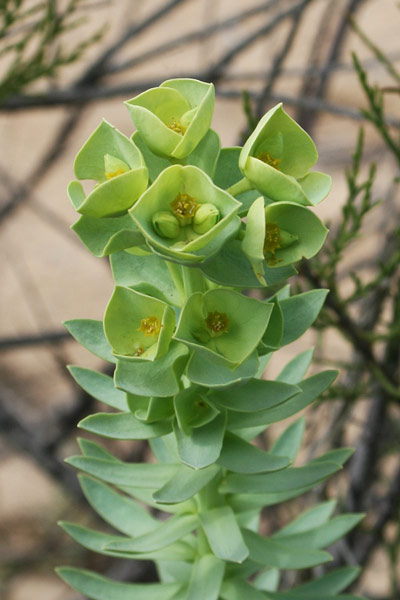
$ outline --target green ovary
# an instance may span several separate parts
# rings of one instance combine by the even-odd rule
[[[217,337],[223,334],[228,332],[228,328],[230,321],[225,313],[215,311],[213,312],[209,312],[205,320],[206,326],[212,337]]]
[[[255,158],[257,158],[263,162],[276,169],[279,170],[280,159],[278,158],[273,158],[269,152],[262,152]]]
[[[170,203],[171,210],[178,220],[181,226],[188,225],[192,223],[193,219],[199,205],[194,198],[185,193],[178,195],[175,200]]]

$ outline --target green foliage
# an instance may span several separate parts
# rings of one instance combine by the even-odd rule
[[[271,424],[295,415],[320,397],[336,377],[336,371],[327,370],[305,378],[313,354],[309,349],[293,359],[273,382],[261,376],[273,352],[299,338],[316,320],[328,292],[322,288],[293,295],[287,280],[295,271],[294,263],[318,253],[328,232],[310,208],[328,194],[330,177],[310,170],[318,156],[312,139],[278,105],[263,118],[243,148],[221,149],[218,135],[210,129],[214,94],[212,85],[190,80],[171,80],[125,103],[138,130],[130,139],[104,121],[79,152],[75,164],[75,176],[98,182],[87,197],[78,181],[69,185],[70,199],[82,216],[73,228],[95,257],[109,254],[116,286],[102,322],[79,318],[66,324],[72,335],[91,352],[115,365],[113,378],[85,368],[71,367],[71,374],[86,392],[115,411],[87,416],[78,427],[103,437],[124,440],[149,440],[157,462],[141,464],[123,462],[92,441],[80,440],[82,454],[66,461],[86,474],[80,477],[82,488],[93,509],[119,533],[106,533],[70,523],[61,523],[66,532],[81,545],[97,552],[127,559],[152,560],[158,565],[160,584],[117,584],[88,571],[63,567],[58,572],[71,586],[89,598],[219,600],[283,598],[353,598],[338,595],[355,576],[355,571],[342,571],[284,593],[278,593],[280,570],[310,568],[332,559],[325,550],[358,523],[362,516],[355,514],[332,516],[336,504],[329,500],[310,509],[267,537],[257,532],[262,509],[305,493],[341,469],[352,450],[336,449],[299,466],[295,463],[306,425],[302,417],[291,423],[267,450],[252,442]],[[171,514],[166,520],[158,521],[140,503]],[[251,288],[261,289],[266,300],[257,299]]]
[[[5,63],[6,67],[0,80],[0,103],[4,102],[7,97],[24,91],[27,86],[38,80],[55,78],[62,67],[78,60],[89,46],[98,41],[102,36],[103,30],[99,30],[90,37],[77,43],[72,43],[64,38],[69,31],[79,28],[85,19],[78,16],[81,0],[68,0],[60,11],[59,5],[52,0],[45,2],[29,2],[25,0],[3,0],[1,4],[0,23],[0,38],[3,42],[0,52],[0,56]]]

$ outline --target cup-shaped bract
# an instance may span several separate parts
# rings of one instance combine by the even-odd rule
[[[191,295],[186,302],[182,310],[174,338],[186,344],[198,352],[205,353],[209,356],[217,356],[225,360],[227,364],[237,366],[244,362],[256,348],[260,341],[268,324],[274,304],[269,304],[228,289],[215,289],[202,293],[198,292]]]
[[[201,260],[194,252],[201,251],[206,253],[206,247],[212,243],[218,249],[218,240],[223,244],[226,240],[224,231],[236,217],[239,228],[240,222],[236,215],[241,204],[225,191],[215,186],[212,181],[205,173],[195,166],[173,165],[164,170],[129,212],[136,225],[140,229],[150,245],[162,254],[182,261]],[[197,211],[202,211],[201,218],[196,221]],[[175,230],[178,234],[173,237]]]
[[[108,304],[104,318],[104,329],[106,337],[115,355],[125,359],[153,361],[167,353],[175,325],[175,313],[169,305],[162,301],[129,288],[117,286]]]
[[[331,179],[329,175],[318,172],[309,172],[310,168],[317,162],[318,155],[315,145],[310,136],[285,112],[280,103],[268,111],[260,121],[252,134],[246,142],[240,154],[239,161],[239,166],[242,173],[253,185],[256,189],[273,201],[289,201],[304,205],[316,205],[326,197],[331,187]]]
[[[93,180],[97,182],[93,190],[86,196],[82,184],[75,180],[71,182],[68,188],[68,194],[75,209],[81,214],[98,218],[119,216],[127,212],[147,188],[148,180],[148,172],[143,158],[139,150],[132,141],[105,120],[99,126],[88,139],[76,156],[74,167],[74,171],[78,180]]]
[[[270,267],[280,267],[295,263],[302,258],[311,258],[320,250],[326,238],[328,231],[318,217],[309,209],[292,202],[284,202],[274,203],[264,206],[264,197],[259,197],[252,205],[248,211],[245,234],[242,243],[242,250],[252,264],[255,273],[260,282],[267,285],[264,279],[265,266]]]
[[[181,159],[186,158],[197,146],[209,130],[213,114],[215,93],[213,84],[191,79],[174,79],[163,82],[158,88],[150,89],[125,103],[136,128],[139,132],[149,148],[156,154]]]

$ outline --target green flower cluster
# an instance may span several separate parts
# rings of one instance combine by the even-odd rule
[[[221,148],[219,137],[210,127],[214,102],[213,85],[189,79],[173,79],[125,103],[137,130],[130,139],[104,120],[79,151],[74,164],[76,179],[68,187],[69,198],[80,216],[73,229],[94,256],[109,256],[116,286],[102,320],[77,319],[66,324],[72,335],[94,354],[114,365],[113,378],[81,367],[71,367],[72,376],[88,393],[114,410],[86,417],[80,424],[81,429],[109,438],[150,441],[157,463],[135,464],[122,462],[93,441],[81,440],[82,455],[68,460],[86,474],[81,479],[82,488],[93,508],[123,535],[100,532],[66,522],[62,526],[80,544],[105,555],[156,561],[160,584],[120,584],[81,569],[61,568],[59,574],[77,590],[92,599],[119,598],[189,600],[288,599],[290,594],[278,591],[280,569],[310,568],[331,558],[322,548],[339,539],[361,519],[359,514],[331,518],[335,503],[325,502],[303,514],[269,538],[257,533],[262,508],[302,494],[339,469],[352,452],[347,449],[330,452],[301,467],[292,467],[304,433],[304,419],[292,423],[266,452],[250,442],[271,424],[296,414],[315,400],[331,383],[337,373],[328,371],[305,377],[313,352],[303,352],[288,364],[274,382],[261,377],[272,353],[301,336],[315,320],[326,297],[326,290],[313,290],[292,296],[286,280],[297,271],[293,265],[318,253],[328,232],[311,208],[326,196],[332,184],[328,175],[310,170],[318,156],[311,139],[278,104],[265,115],[242,148]],[[356,569],[336,573],[334,580],[324,577],[292,591],[300,598],[334,599],[358,575]],[[160,523],[143,508],[143,503],[174,515]],[[96,182],[87,195],[80,180]]]

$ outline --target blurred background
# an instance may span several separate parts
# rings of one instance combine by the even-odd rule
[[[354,445],[357,451],[344,472],[306,497],[267,511],[264,531],[272,531],[316,499],[338,496],[340,509],[368,513],[361,527],[333,549],[335,565],[362,564],[365,571],[353,589],[375,600],[400,599],[400,399],[399,376],[400,324],[399,259],[400,72],[400,8],[395,0],[83,0],[1,0],[0,5],[0,549],[0,597],[5,600],[79,600],[52,572],[56,564],[78,564],[126,581],[148,581],[155,575],[150,565],[95,556],[71,542],[55,523],[60,519],[95,525],[95,517],[86,506],[72,469],[63,464],[63,458],[76,452],[76,421],[98,408],[93,400],[77,388],[64,366],[75,363],[104,371],[107,367],[68,337],[61,322],[73,318],[101,318],[113,288],[107,260],[92,258],[69,227],[77,218],[65,195],[75,154],[103,116],[128,136],[134,127],[122,102],[170,77],[187,76],[215,82],[217,94],[213,125],[225,146],[242,143],[260,116],[277,101],[313,135],[320,153],[319,169],[333,175],[333,192],[317,212],[331,226],[327,246],[316,259],[301,267],[293,285],[298,291],[323,286],[331,289],[325,308],[312,331],[279,352],[265,375],[272,378],[297,352],[315,345],[314,367],[339,366],[341,373],[334,387],[308,413],[304,459],[340,445]],[[108,445],[127,460],[146,460],[147,450],[143,444],[113,443]],[[290,585],[311,574],[288,573],[283,585]],[[279,426],[271,428],[266,445],[279,433]]]

